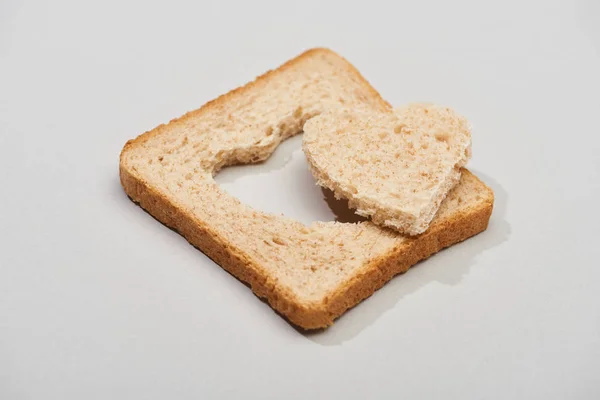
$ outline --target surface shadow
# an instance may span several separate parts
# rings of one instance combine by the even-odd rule
[[[394,307],[403,298],[432,283],[438,283],[451,286],[458,285],[469,272],[472,267],[477,264],[477,256],[503,243],[509,238],[511,231],[510,223],[505,219],[508,202],[508,194],[499,183],[490,177],[478,171],[470,170],[494,191],[495,199],[493,212],[487,230],[463,242],[450,247],[415,265],[400,277],[396,277],[389,281],[385,286],[344,314],[328,329],[313,331],[298,331],[308,339],[320,345],[329,346],[339,345],[354,338],[388,311]]]
[[[348,200],[344,199],[336,199],[334,194],[331,190],[322,187],[321,190],[323,194],[324,199],[331,211],[335,215],[335,219],[337,222],[348,223],[355,223],[365,221],[369,220],[368,219],[357,214],[350,208],[348,204]]]

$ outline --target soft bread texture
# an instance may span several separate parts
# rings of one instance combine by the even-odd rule
[[[460,179],[460,170],[471,156],[471,134],[468,122],[449,108],[426,104],[414,104],[391,112],[378,112],[350,110],[327,112],[308,121],[304,126],[303,147],[311,170],[319,185],[330,188],[337,198],[349,199],[350,208],[355,208],[357,214],[371,218],[372,222],[394,229],[404,234],[415,235],[423,233],[428,227],[443,200]]]
[[[485,230],[492,210],[493,193],[474,176],[465,171],[461,182],[446,199],[430,229],[418,238],[406,238],[368,222],[357,223],[317,222],[307,226],[294,220],[252,209],[224,191],[214,182],[213,175],[224,165],[255,162],[266,159],[283,139],[301,132],[305,120],[331,109],[345,107],[361,107],[384,112],[392,109],[346,60],[328,49],[312,49],[246,85],[216,99],[198,109],[127,142],[120,156],[120,179],[125,192],[158,220],[182,234],[187,240],[240,280],[248,283],[256,295],[267,300],[270,305],[297,326],[307,329],[326,327],[348,309],[370,295],[392,277],[439,250]]]

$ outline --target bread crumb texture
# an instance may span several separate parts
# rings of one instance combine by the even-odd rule
[[[414,104],[391,112],[343,110],[326,112],[308,121],[304,127],[303,148],[310,167],[319,184],[332,190],[338,198],[348,199],[350,207],[355,208],[358,214],[371,218],[373,222],[397,230],[401,233],[412,235],[423,233],[428,227],[443,200],[460,179],[460,170],[471,156],[471,133],[467,120],[446,107],[424,104]]]
[[[282,140],[301,132],[307,120],[325,112],[345,108],[385,113],[392,109],[346,59],[327,49],[312,49],[250,83],[226,94],[183,116],[127,142],[120,155],[120,179],[125,192],[158,220],[182,234],[186,239],[239,279],[249,284],[256,295],[266,299],[272,307],[298,326],[307,329],[327,327],[345,311],[370,295],[396,274],[406,271],[410,266],[444,247],[465,239],[485,229],[492,209],[493,193],[473,175],[464,170],[460,182],[445,199],[429,229],[419,237],[409,238],[369,222],[355,223],[317,222],[307,226],[292,219],[255,210],[223,191],[212,178],[222,166],[265,161]]]

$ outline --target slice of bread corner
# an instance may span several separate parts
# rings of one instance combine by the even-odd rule
[[[120,181],[127,195],[161,222],[177,231],[222,267],[241,280],[248,283],[256,295],[267,300],[270,305],[295,325],[307,329],[326,328],[345,311],[370,295],[394,276],[443,248],[466,239],[486,229],[493,205],[493,192],[465,169],[460,182],[445,199],[429,229],[420,236],[408,238],[368,222],[355,223],[317,222],[307,226],[294,220],[252,209],[224,191],[212,178],[222,166],[266,160],[282,140],[300,132],[306,120],[325,111],[338,107],[361,108],[388,111],[390,107],[347,60],[326,49],[312,49],[241,88],[232,91],[183,116],[127,142],[120,155]]]
[[[449,108],[428,104],[412,104],[389,112],[353,110],[329,111],[309,120],[304,126],[303,149],[312,173],[319,184],[332,190],[338,198],[348,199],[350,207],[356,209],[356,213],[370,218],[373,223],[394,229],[403,234],[418,235],[426,230],[448,192],[459,182],[461,169],[471,157],[471,129],[467,120]]]

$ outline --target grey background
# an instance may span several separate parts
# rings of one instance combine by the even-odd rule
[[[600,1],[371,1],[358,3],[310,1],[189,2],[21,2],[0,1],[0,399],[383,398],[472,399],[600,399],[600,254],[597,205],[600,192]],[[128,200],[118,182],[118,155],[126,140],[197,107],[313,46],[328,46],[349,59],[390,102],[431,101],[453,107],[473,122],[474,157],[469,167],[496,191],[497,201],[488,232],[441,253],[398,278],[340,319],[330,330],[313,334],[299,333],[252,294],[250,290]],[[283,144],[269,161],[261,166],[228,168],[217,177],[224,188],[256,208],[289,215],[306,222],[335,218],[307,170],[298,137]]]

